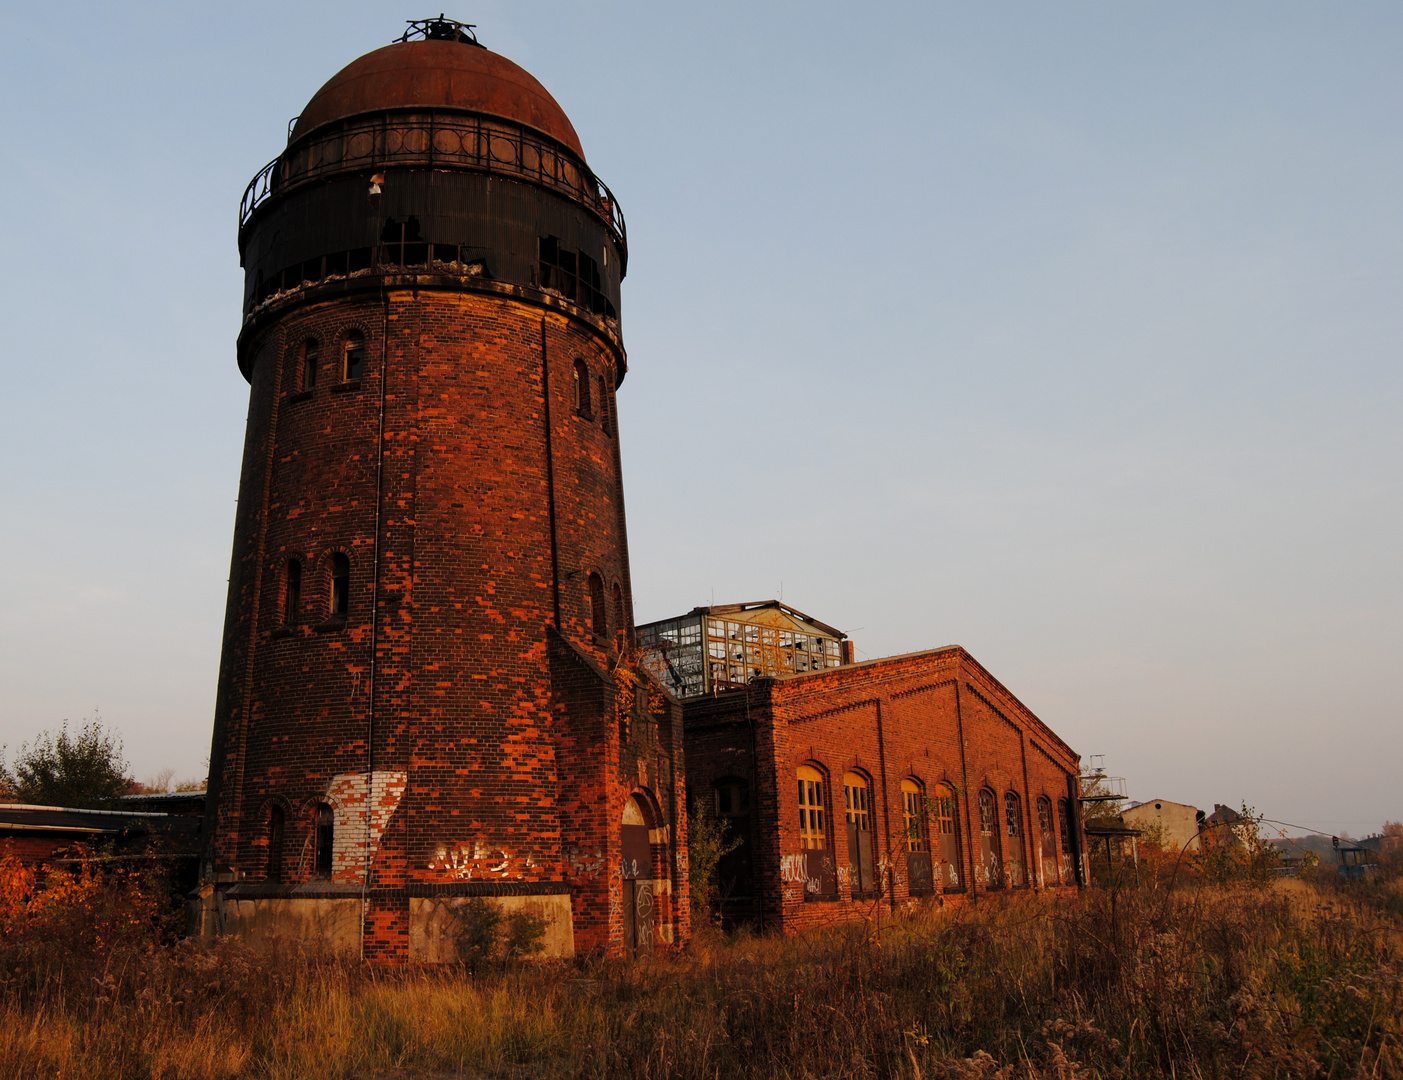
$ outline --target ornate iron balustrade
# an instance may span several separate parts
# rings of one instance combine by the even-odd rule
[[[529,129],[500,120],[419,110],[352,120],[291,147],[264,167],[249,183],[241,200],[240,227],[241,231],[256,210],[270,198],[310,182],[354,172],[373,172],[396,166],[461,169],[511,177],[565,194],[595,213],[610,230],[621,249],[623,269],[627,261],[626,227],[623,214],[609,189],[571,153]]]

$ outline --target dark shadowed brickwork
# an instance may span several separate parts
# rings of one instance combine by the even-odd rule
[[[251,392],[216,716],[205,871],[207,928],[251,933],[300,932],[327,911],[338,944],[377,959],[450,959],[462,902],[475,895],[547,916],[549,949],[646,947],[685,935],[687,906],[680,708],[643,678],[630,658],[632,607],[614,394],[627,369],[615,311],[626,251],[618,212],[561,132],[574,132],[543,89],[527,110],[517,98],[463,95],[465,69],[490,90],[503,71],[540,86],[508,61],[466,41],[434,40],[393,45],[355,63],[419,69],[413,100],[353,101],[377,120],[365,167],[312,178],[284,169],[240,230],[251,298],[238,352]],[[429,145],[445,116],[458,126],[498,125],[501,152],[518,154],[513,175],[495,177],[481,159],[395,165],[397,148]],[[328,113],[278,160],[342,162],[356,151],[366,123]],[[535,183],[519,155],[539,143],[575,171]],[[642,820],[648,859],[625,862],[625,843],[637,843]],[[552,265],[542,274],[538,247],[549,237]],[[391,79],[383,94],[409,92]]]

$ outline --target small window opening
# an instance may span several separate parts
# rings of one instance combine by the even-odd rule
[[[301,390],[309,391],[315,388],[319,354],[319,343],[314,339],[310,339],[304,343],[302,354]]]
[[[361,332],[353,330],[348,334],[345,345],[343,375],[344,381],[353,381],[362,378],[365,356],[365,337]]]
[[[334,829],[334,815],[331,807],[324,803],[318,806],[316,814],[315,835],[315,876],[326,880],[332,876]]]
[[[345,616],[348,612],[350,567],[348,557],[341,553],[334,553],[331,562],[331,616]]]
[[[589,369],[584,360],[577,358],[574,362],[573,374],[574,398],[574,407],[577,414],[587,419],[592,417]]]
[[[283,870],[283,855],[285,816],[283,809],[275,804],[269,811],[268,834],[267,879],[272,882],[281,882]]]
[[[607,615],[605,605],[604,583],[599,574],[591,572],[588,579],[588,585],[591,614],[591,627],[596,638],[603,639],[607,636]]]
[[[302,574],[302,567],[300,561],[293,559],[287,562],[284,604],[284,626],[294,626],[298,624],[301,596]]]

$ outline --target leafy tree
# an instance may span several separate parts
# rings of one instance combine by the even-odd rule
[[[134,789],[134,783],[128,775],[120,737],[103,729],[100,718],[84,722],[76,734],[70,734],[66,720],[57,736],[45,731],[30,744],[22,744],[11,775],[0,760],[0,786],[8,788],[19,801],[44,805],[95,808],[113,805],[118,798]]]

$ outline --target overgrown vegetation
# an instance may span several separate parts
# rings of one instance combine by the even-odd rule
[[[227,939],[212,947],[173,939],[158,871],[113,870],[80,863],[36,879],[8,858],[0,872],[0,1076],[99,1079],[110,1077],[637,1077],[894,1077],[951,1080],[1127,1080],[1131,1078],[1403,1077],[1403,927],[1398,869],[1387,867],[1362,889],[1328,880],[1214,884],[1199,877],[1179,885],[1058,895],[1023,892],[891,918],[877,907],[871,919],[798,938],[709,938],[689,950],[632,963],[592,957],[569,963],[508,961],[497,926],[491,964],[389,970],[307,953],[257,954]]]

